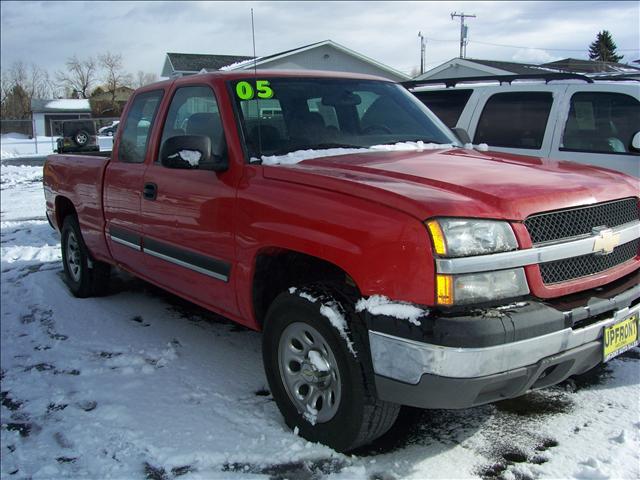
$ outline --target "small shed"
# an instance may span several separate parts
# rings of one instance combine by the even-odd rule
[[[52,126],[54,130],[53,134],[55,135],[56,125],[59,125],[58,121],[65,120],[75,120],[85,118],[91,118],[91,107],[88,99],[54,99],[50,100],[42,99],[33,99],[31,102],[31,108],[32,118],[34,125],[34,136],[52,136]]]

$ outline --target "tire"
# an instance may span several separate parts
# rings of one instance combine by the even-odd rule
[[[74,143],[80,147],[85,146],[89,141],[90,140],[90,136],[88,132],[84,130],[79,130],[74,133],[73,138]]]
[[[81,298],[100,295],[106,293],[108,286],[110,271],[110,266],[102,262],[91,260],[89,252],[84,242],[76,215],[68,215],[64,220],[61,236],[61,245],[65,282],[74,296]]]
[[[323,286],[310,286],[293,292],[283,292],[272,303],[266,317],[263,338],[263,359],[266,374],[272,394],[288,426],[309,441],[319,442],[342,452],[347,452],[372,441],[386,432],[395,422],[400,406],[376,398],[366,331],[347,300],[336,290]],[[323,306],[348,318],[350,347],[340,331],[320,312]],[[311,360],[311,351],[315,351],[315,361]],[[318,361],[323,368],[318,370]],[[313,400],[322,397],[320,402]]]

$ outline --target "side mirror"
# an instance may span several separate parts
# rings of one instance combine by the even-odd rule
[[[456,127],[452,129],[454,133],[463,144],[467,144],[472,143],[469,135],[467,131],[463,128],[459,127]]]
[[[631,143],[631,150],[636,151],[636,152],[640,151],[640,130],[633,135]]]
[[[168,138],[162,145],[160,152],[160,160],[162,165],[169,168],[191,169],[195,169],[217,171],[224,171],[228,169],[228,162],[221,157],[212,154],[211,140],[208,136],[194,135],[181,135]]]

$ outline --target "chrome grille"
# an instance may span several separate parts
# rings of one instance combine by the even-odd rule
[[[552,284],[567,281],[602,272],[633,259],[639,254],[640,240],[635,240],[619,246],[615,248],[611,254],[605,255],[592,254],[565,259],[551,262],[543,263],[539,265],[544,284]]]
[[[524,223],[530,235],[534,245],[546,242],[591,234],[594,227],[606,226],[610,228],[640,219],[640,206],[636,198],[629,198],[620,200],[581,207],[533,215],[527,218]]]
[[[635,197],[570,209],[561,210],[533,215],[527,218],[524,223],[531,237],[534,246],[553,241],[566,240],[580,236],[591,235],[595,227],[602,227],[613,228],[640,219],[640,205]],[[615,267],[632,259],[638,255],[639,241],[635,240],[622,245],[618,245],[609,255],[591,254],[539,264],[542,279],[545,284],[553,284],[576,279],[599,273]]]

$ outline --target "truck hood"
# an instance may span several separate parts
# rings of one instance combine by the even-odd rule
[[[570,162],[494,153],[485,153],[464,149],[422,151],[367,151],[360,153],[317,158],[292,165],[264,166],[264,177],[298,183],[339,192],[383,204],[403,211],[421,220],[434,216],[468,216],[522,221],[532,213],[571,207],[638,195],[639,189],[636,179],[618,172]]]

